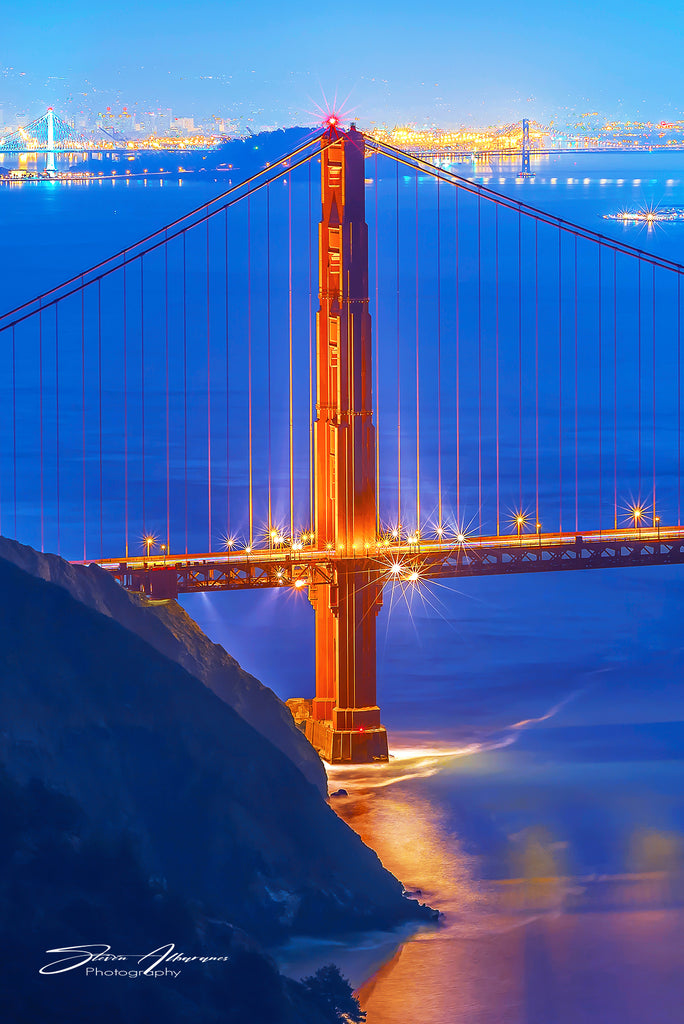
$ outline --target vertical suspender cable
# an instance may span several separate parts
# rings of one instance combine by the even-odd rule
[[[290,536],[294,541],[294,437],[293,426],[294,422],[293,411],[293,313],[292,290],[292,180],[290,171],[288,175],[288,295],[289,311],[288,315],[289,325],[289,443],[290,489],[289,495],[290,503]]]
[[[60,414],[59,391],[59,301],[55,305],[55,390],[56,412],[55,434],[56,454],[56,507],[57,543],[57,553],[61,553],[61,519],[60,496]]]
[[[613,249],[613,355],[614,359],[613,374],[613,490],[614,508],[613,525],[617,531],[617,393],[617,276],[617,250]]]
[[[210,366],[211,362],[210,307],[210,254],[209,217],[206,221],[206,318],[207,386],[207,489],[208,511],[208,551],[212,552],[212,477],[211,446],[211,383]]]
[[[187,284],[186,261],[186,231],[184,230],[182,235],[183,241],[183,392],[184,414],[184,521],[185,543],[185,553],[188,554],[188,417],[187,384]]]
[[[652,268],[652,470],[653,492],[653,525],[656,526],[657,522],[656,497],[656,267],[654,262]]]
[[[563,419],[562,415],[563,409],[562,366],[562,232],[559,220],[558,233],[558,363],[559,367],[558,382],[558,417],[559,429],[558,433],[559,445],[559,533],[562,533],[563,489],[563,465],[562,458],[563,436]]]
[[[477,202],[477,248],[478,252],[477,315],[478,368],[478,516],[479,534],[482,535],[482,342],[481,319],[481,195],[478,191]]]
[[[226,372],[226,543],[231,539],[230,524],[230,412],[230,371],[229,348],[229,262],[228,239],[228,206],[224,208],[225,220],[225,236],[224,240],[225,256],[225,350]]]
[[[538,259],[538,219],[535,218],[535,254],[534,258],[535,266],[535,531],[539,532],[539,282]]]
[[[123,375],[124,423],[124,510],[125,554],[127,560],[129,551],[129,529],[128,525],[129,503],[128,493],[129,489],[128,464],[128,401],[127,378],[127,325],[126,312],[127,306],[126,283],[126,264],[124,263],[122,268],[123,282]]]
[[[642,415],[642,396],[641,375],[642,365],[641,342],[641,260],[637,257],[638,277],[638,375],[637,381],[638,385],[638,502],[640,507],[642,500],[642,428],[641,423]]]
[[[86,519],[86,412],[85,363],[85,288],[83,282],[83,275],[81,275],[81,285],[80,289],[81,299],[81,364],[82,406],[81,410],[82,446],[82,501],[83,523],[83,559],[86,560],[86,538],[87,534]],[[124,297],[124,310],[125,308],[125,295]],[[128,554],[127,545],[126,546],[126,554]]]
[[[438,176],[437,181],[437,378],[437,433],[438,455],[438,523],[440,540],[442,535],[442,461],[441,438],[441,222],[440,199],[440,179]]]
[[[247,258],[248,280],[247,298],[248,306],[248,471],[249,475],[248,492],[249,514],[249,548],[253,546],[253,475],[252,452],[252,328],[251,305],[251,210],[250,193],[247,197]]]
[[[578,483],[578,270],[577,247],[577,233],[574,237],[574,351],[575,373],[574,419],[575,477],[575,531],[579,531],[579,506]]]
[[[12,412],[13,434],[13,491],[14,513],[14,537],[17,538],[17,447],[16,442],[17,438],[16,429],[16,346],[15,327],[13,324],[12,329]]]
[[[41,546],[41,552],[44,552],[44,438],[43,415],[43,350],[42,327],[42,308],[39,312],[39,409],[40,431],[40,496]]]
[[[266,185],[266,210],[267,286],[266,302],[267,306],[267,446],[268,468],[268,515],[267,519],[268,527],[269,544],[271,544],[272,518],[272,422],[271,399],[271,296],[270,273],[270,186]]]
[[[398,501],[397,512],[397,527],[400,538],[402,521],[401,508],[401,399],[400,376],[400,298],[399,275],[399,166],[396,162],[396,289],[396,320],[397,342],[397,466],[398,478],[397,497]]]
[[[599,526],[599,533],[601,532],[602,524],[602,424],[602,341],[602,258],[601,245],[599,240],[598,247],[598,301],[597,305],[598,315],[598,380],[599,402],[599,475],[599,506],[598,510]]]
[[[418,170],[416,167],[415,174],[415,291],[416,353],[415,365],[416,369],[416,535],[420,537],[420,401],[419,378],[419,277],[418,266],[419,262],[418,243]]]
[[[99,447],[99,493],[100,497],[99,506],[100,532],[100,556],[104,557],[103,544],[103,442],[102,417],[102,347],[101,316],[101,280],[98,279],[97,301],[98,305],[97,319],[98,329],[98,425]],[[144,444],[144,419],[143,421],[143,446]]]
[[[519,206],[518,215],[518,357],[519,385],[518,390],[519,406],[518,410],[519,444],[518,458],[519,464],[519,500],[518,509],[519,513],[523,514],[522,497],[522,372],[522,229],[521,210]]]
[[[86,554],[86,486],[85,459],[85,344],[85,288],[83,284],[83,274],[81,274],[81,471],[83,487],[83,558],[85,562]],[[128,545],[126,545],[126,555],[128,558]],[[127,304],[124,296],[124,310]]]
[[[146,466],[145,433],[145,350],[144,327],[144,256],[140,255],[140,331],[141,385],[141,431],[142,453],[142,523],[145,534],[149,534],[149,529],[146,520]],[[99,296],[98,298],[98,317],[99,315]]]
[[[169,404],[169,315],[168,304],[169,300],[168,293],[168,248],[167,231],[165,231],[164,258],[165,322],[165,419],[166,477],[166,552],[170,553],[170,427]]]
[[[495,364],[495,406],[496,456],[496,535],[500,536],[500,388],[499,369],[500,355],[499,290],[499,230],[498,203],[495,207]]]
[[[460,305],[459,282],[459,199],[460,191],[457,185],[455,196],[455,283],[456,317],[456,488],[457,532],[460,533],[463,529],[461,521],[460,506]]]

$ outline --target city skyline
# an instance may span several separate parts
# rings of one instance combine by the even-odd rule
[[[675,120],[681,117],[684,76],[675,51],[683,12],[668,3],[668,17],[648,26],[649,47],[643,45],[643,10],[640,4],[610,2],[597,9],[583,0],[571,9],[550,11],[535,1],[522,9],[496,2],[484,14],[476,10],[448,11],[432,0],[421,7],[419,20],[410,4],[378,4],[370,11],[357,1],[347,6],[345,19],[305,3],[293,3],[286,10],[269,0],[256,9],[201,0],[191,22],[179,2],[149,4],[142,10],[127,1],[117,7],[115,16],[74,0],[58,8],[37,0],[29,33],[18,8],[4,13],[0,105],[6,122],[19,113],[35,114],[52,103],[72,117],[94,117],[108,107],[137,114],[171,109],[176,116],[205,121],[212,116],[252,129],[313,122],[326,106],[342,106],[363,125],[400,123],[437,124],[447,127],[516,121],[526,116],[546,122],[569,123],[589,112],[623,120]]]

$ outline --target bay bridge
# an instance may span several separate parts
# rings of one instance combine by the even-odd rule
[[[130,142],[118,137],[111,128],[100,126],[101,139],[88,138],[60,118],[50,106],[42,116],[0,139],[0,155],[7,154],[25,155],[34,154],[45,154],[45,176],[54,176],[57,172],[55,157],[98,152],[110,154],[132,154],[144,152],[182,152],[206,148],[217,148],[222,140],[217,136],[201,140],[203,145],[199,146],[180,137],[173,141],[173,147],[168,145],[169,140],[150,139]]]
[[[0,317],[0,531],[76,562],[99,564],[129,590],[163,601],[187,593],[272,587],[306,592],[315,612],[315,690],[306,735],[329,762],[384,760],[389,754],[376,693],[376,619],[386,589],[410,591],[442,578],[684,563],[684,529],[681,525],[681,266],[494,191],[371,138],[331,117],[291,153],[188,214]]]

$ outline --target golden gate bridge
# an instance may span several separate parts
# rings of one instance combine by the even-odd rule
[[[22,541],[107,570],[126,588],[163,601],[183,593],[271,587],[306,591],[315,612],[316,693],[306,725],[308,738],[330,762],[387,759],[387,741],[376,696],[376,620],[385,588],[418,589],[439,578],[682,563],[681,493],[681,266],[547,213],[342,126],[331,116],[323,133],[196,210],[0,317],[0,530]]]

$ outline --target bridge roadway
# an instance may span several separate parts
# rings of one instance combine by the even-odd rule
[[[169,599],[185,593],[283,587],[300,589],[317,584],[335,584],[335,566],[354,561],[356,573],[371,574],[378,582],[419,586],[421,582],[438,579],[521,573],[679,564],[684,563],[684,528],[660,526],[596,532],[483,536],[466,536],[463,541],[427,539],[414,543],[379,540],[376,546],[362,553],[349,555],[304,545],[299,551],[288,546],[186,555],[148,555],[117,559],[90,560],[73,564],[96,564],[112,574],[126,588],[159,599]]]

